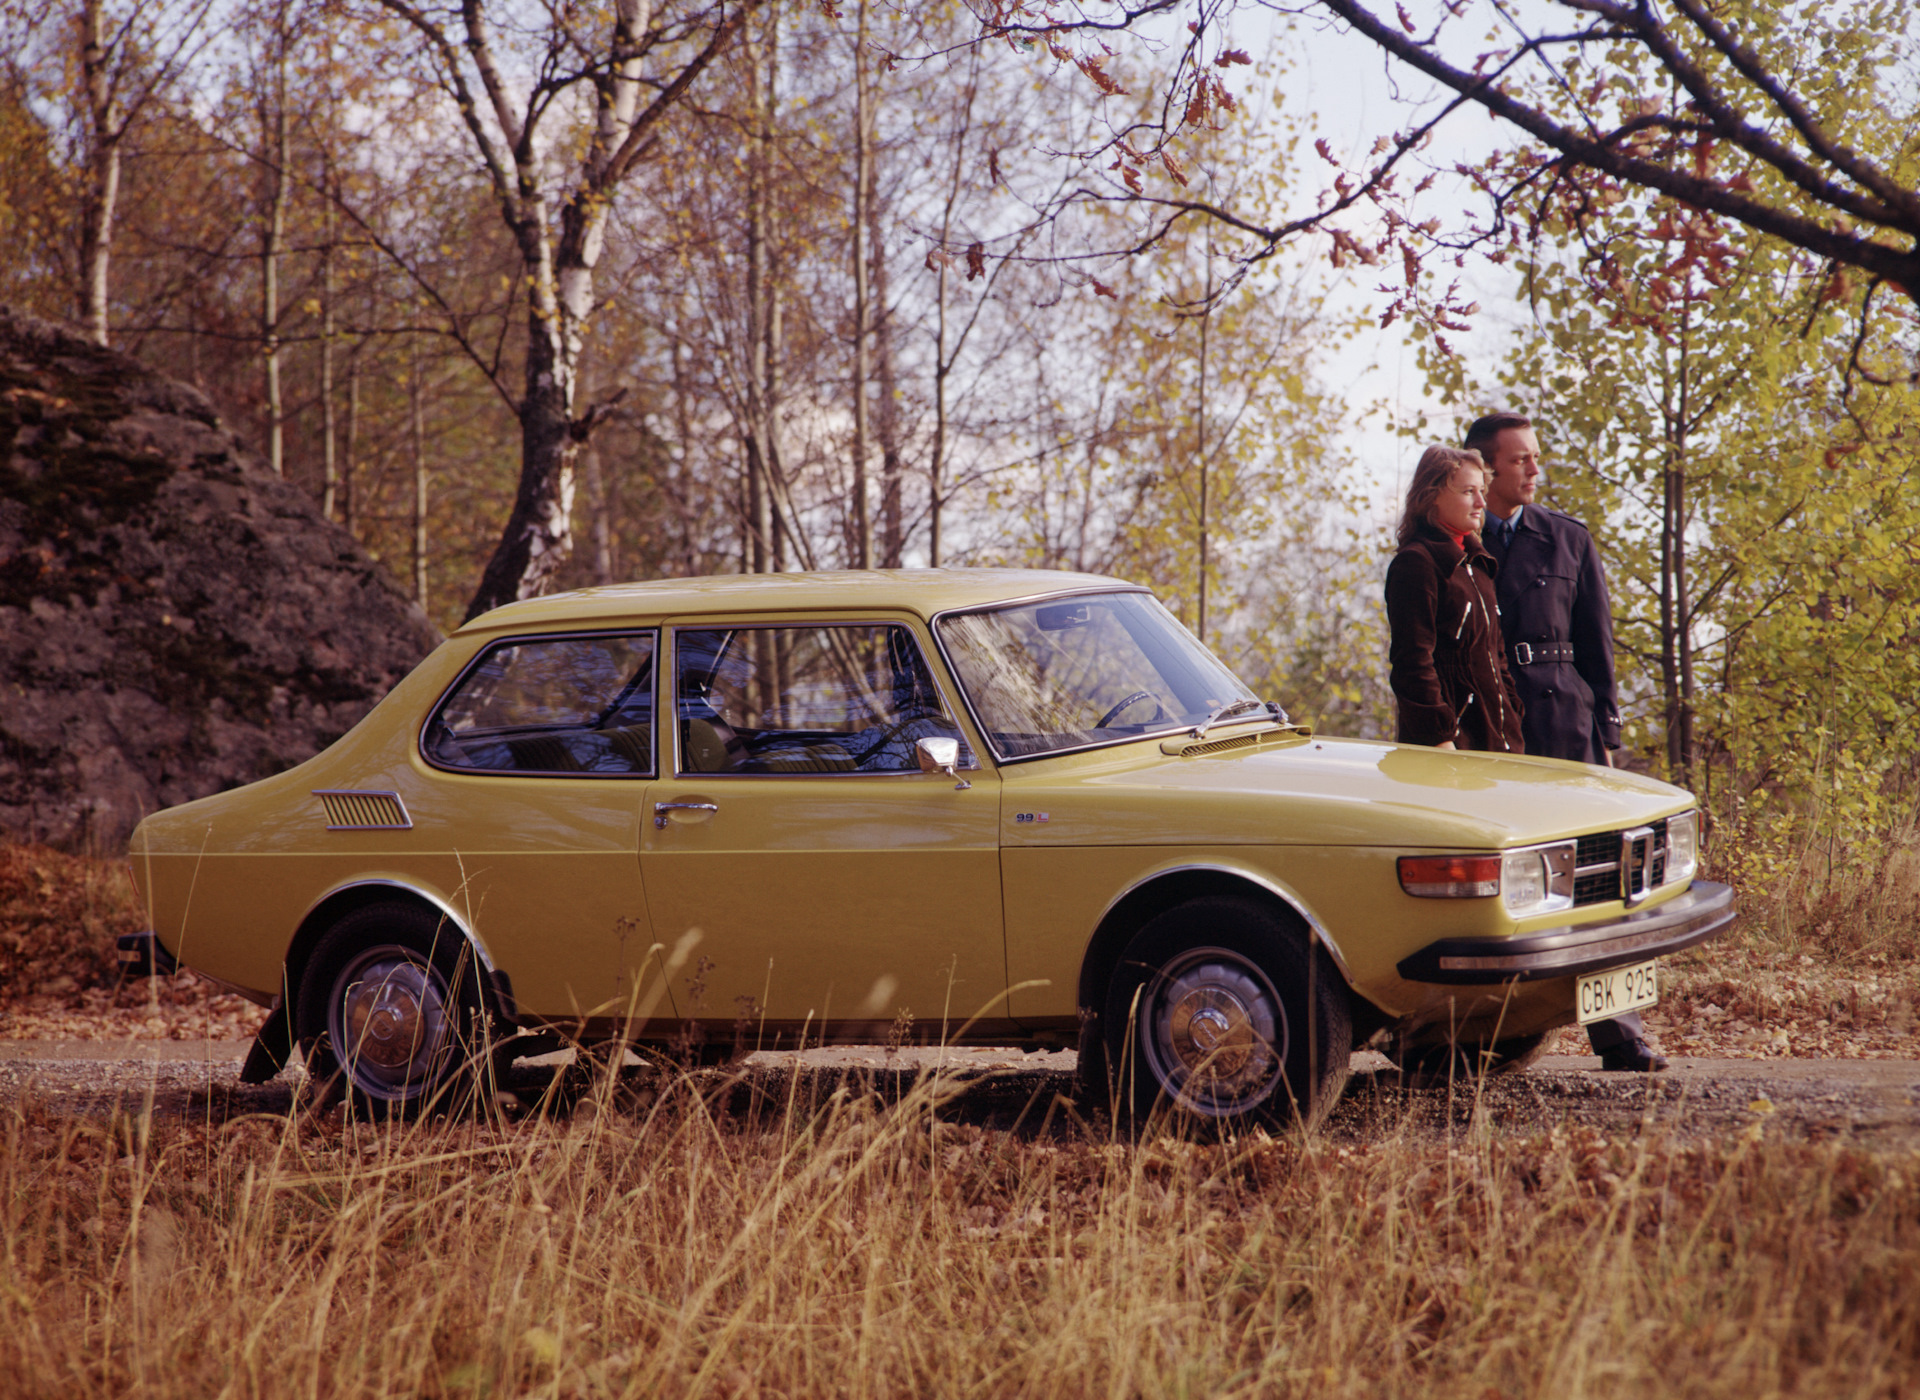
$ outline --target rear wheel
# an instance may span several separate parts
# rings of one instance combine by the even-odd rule
[[[1344,982],[1292,922],[1250,900],[1210,897],[1188,901],[1150,920],[1130,942],[1109,987],[1102,1027],[1110,1074],[1116,1078],[1117,1105],[1143,1116],[1162,1106],[1189,1117],[1228,1125],[1255,1122],[1316,1121],[1337,1099],[1346,1079],[1351,1049],[1351,1023]]]
[[[420,905],[394,902],[367,906],[346,915],[320,940],[302,975],[297,1023],[313,1077],[322,1084],[342,1087],[355,1110],[376,1117],[406,1117],[429,1107],[465,1108],[472,1097],[476,1067],[484,1062],[486,1036],[478,967],[465,937],[443,916]]]

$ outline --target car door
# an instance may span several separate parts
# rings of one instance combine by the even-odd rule
[[[759,1044],[791,1043],[797,1033],[866,1034],[908,1015],[921,1035],[979,1014],[1004,1020],[1005,962],[997,845],[997,782],[980,770],[951,707],[934,682],[915,631],[903,622],[820,622],[792,625],[700,623],[671,631],[673,714],[671,772],[650,790],[640,854],[656,941],[669,951],[695,933],[670,984],[675,1014],[734,1024]],[[915,741],[942,737],[960,741],[960,770],[956,775],[922,773]]]
[[[655,775],[656,629],[516,636],[492,643],[476,656],[431,715],[421,733],[421,755],[436,772],[432,800],[453,847],[453,903],[465,912],[497,967],[508,974],[519,1010],[547,1018],[606,1017],[625,1001],[623,948],[650,941],[646,905],[637,867],[638,829],[646,787]]]

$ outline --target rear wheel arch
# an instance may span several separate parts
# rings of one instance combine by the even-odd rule
[[[478,981],[488,1012],[508,1026],[518,1022],[506,978],[495,967],[484,946],[462,918],[442,901],[415,887],[395,881],[367,880],[340,887],[323,896],[304,916],[291,941],[284,961],[282,997],[289,1009],[297,1003],[301,984],[312,954],[329,932],[352,912],[375,904],[413,904],[441,918],[468,946],[482,974]]]

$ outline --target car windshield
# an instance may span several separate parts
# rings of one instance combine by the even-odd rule
[[[943,617],[938,624],[940,641],[990,742],[1002,757],[1023,757],[1125,740],[1149,733],[1201,724],[1223,707],[1246,701],[1246,714],[1229,711],[1217,723],[1268,714],[1247,688],[1150,594],[1128,591],[1025,604]]]

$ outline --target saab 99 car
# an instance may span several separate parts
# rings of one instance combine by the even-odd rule
[[[1083,1080],[1127,1104],[1228,1121],[1312,1116],[1338,1096],[1354,1045],[1369,1040],[1406,1059],[1475,1055],[1482,1066],[1521,1063],[1554,1027],[1615,1014],[1658,998],[1657,958],[1712,936],[1734,917],[1730,890],[1699,878],[1700,818],[1688,793],[1642,775],[1567,762],[1316,736],[1255,695],[1143,587],[1054,571],[934,570],[712,578],[598,588],[504,606],[463,626],[330,749],[281,775],[147,817],[131,839],[131,860],[154,927],[122,943],[134,971],[189,967],[272,1008],[244,1073],[270,1078],[294,1052],[371,1113],[414,1112],[508,1051],[560,1033],[576,1044],[778,1046],[897,1038],[1080,1050]]]

